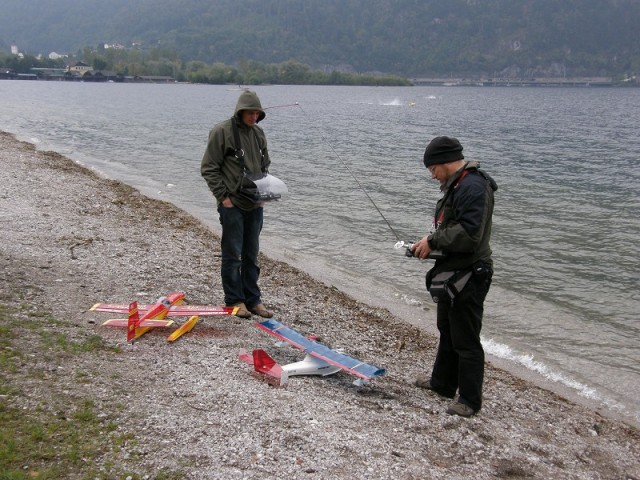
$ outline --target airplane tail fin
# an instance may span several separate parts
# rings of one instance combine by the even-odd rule
[[[267,352],[262,349],[254,349],[251,355],[242,350],[239,356],[240,359],[246,363],[253,365],[256,372],[264,374],[277,380],[280,386],[285,385],[288,381],[288,374]]]
[[[129,304],[129,310],[127,332],[127,341],[130,342],[137,337],[136,333],[136,329],[140,321],[138,310],[137,301],[134,301]]]

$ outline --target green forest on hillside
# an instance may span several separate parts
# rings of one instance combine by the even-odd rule
[[[640,40],[637,33],[640,22],[640,0],[526,0],[230,0],[135,0],[5,0],[0,18],[0,48],[7,50],[12,42],[28,53],[77,53],[88,45],[95,46],[106,43],[118,43],[129,47],[135,43],[140,49],[170,52],[184,63],[195,61],[236,66],[240,60],[270,65],[294,60],[315,70],[351,72],[381,72],[409,77],[447,75],[534,76],[623,75],[640,71]]]
[[[335,71],[327,72],[312,69],[308,65],[292,60],[278,64],[265,64],[253,61],[240,61],[236,67],[220,63],[208,64],[199,61],[181,62],[174,52],[155,49],[148,52],[137,50],[118,50],[85,48],[75,57],[80,61],[92,67],[95,72],[114,72],[123,82],[125,77],[148,76],[170,77],[180,82],[215,84],[257,85],[261,84],[300,85],[304,84],[323,85],[398,86],[412,85],[410,81],[402,77],[391,75],[372,75],[347,73]],[[66,69],[67,64],[74,64],[77,60],[61,59],[52,60],[28,55],[11,55],[0,52],[0,78],[3,78],[3,70],[7,74],[4,78],[14,78],[20,74],[33,74],[34,69],[38,69],[41,76],[46,79],[43,69]]]

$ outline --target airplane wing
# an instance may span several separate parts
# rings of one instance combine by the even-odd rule
[[[129,304],[115,304],[97,303],[91,307],[90,311],[106,312],[111,313],[118,313],[129,314]],[[138,312],[143,315],[154,305],[142,304],[144,305],[138,305]]]
[[[174,341],[183,335],[191,331],[195,326],[199,319],[199,316],[193,316],[189,318],[190,319],[177,329],[170,335],[167,337],[167,341],[172,342]]]
[[[148,319],[144,320],[138,324],[138,327],[168,327],[174,324],[174,320]],[[102,325],[104,326],[123,327],[127,327],[129,320],[127,319],[110,319],[105,321]]]
[[[167,316],[191,316],[195,315],[204,316],[213,316],[218,315],[223,316],[234,315],[237,311],[237,307],[194,305],[172,305],[168,311]],[[90,308],[91,311],[114,313],[120,313],[125,314],[129,312],[129,304],[115,304],[97,303]],[[138,306],[138,312],[143,316],[146,312],[155,305],[143,304]]]
[[[331,349],[324,345],[309,339],[296,331],[275,320],[271,319],[263,322],[257,323],[258,327],[315,357],[336,366],[364,379],[369,380],[374,377],[385,375],[385,370],[363,362],[359,360]]]
[[[195,315],[202,316],[212,316],[221,315],[225,316],[237,314],[238,307],[215,306],[207,305],[175,305],[170,307],[167,316],[191,316]]]

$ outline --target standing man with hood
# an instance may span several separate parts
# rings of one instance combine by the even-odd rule
[[[480,338],[483,314],[483,305],[491,283],[493,271],[490,242],[496,185],[492,178],[479,168],[479,163],[474,161],[464,161],[463,147],[456,138],[441,136],[433,139],[426,148],[423,162],[433,178],[440,182],[443,197],[436,203],[433,230],[410,249],[415,256],[424,259],[435,249],[445,254],[437,259],[435,265],[427,274],[426,283],[432,297],[437,303],[437,325],[440,335],[439,345],[431,377],[420,375],[415,382],[418,387],[425,388],[445,397],[453,399],[457,391],[460,397],[446,410],[450,414],[468,417],[478,412],[481,408],[484,370],[484,353]]]
[[[253,196],[251,188],[256,186],[249,178],[259,178],[267,173],[270,162],[265,134],[262,128],[257,125],[266,115],[255,92],[246,90],[240,94],[233,117],[218,124],[211,130],[201,166],[201,174],[216,199],[222,231],[221,247],[222,253],[221,274],[226,306],[238,307],[237,317],[250,318],[252,313],[268,319],[274,314],[263,305],[258,281],[260,270],[258,261],[259,251],[259,237],[263,224],[263,203]]]

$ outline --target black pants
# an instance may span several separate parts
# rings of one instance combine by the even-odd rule
[[[486,269],[472,275],[465,287],[452,302],[447,298],[443,298],[437,305],[437,325],[440,335],[438,350],[433,369],[431,380],[433,387],[444,395],[453,396],[459,389],[459,400],[476,411],[480,410],[482,403],[482,391],[484,372],[484,352],[480,339],[483,314],[483,305],[491,283],[492,270]]]

